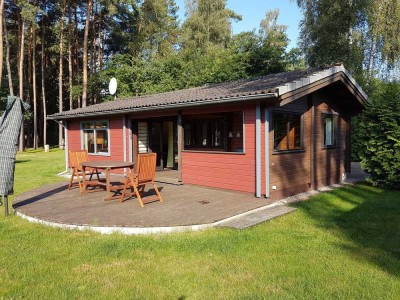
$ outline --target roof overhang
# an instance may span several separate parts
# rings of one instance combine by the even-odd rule
[[[214,99],[207,99],[198,101],[186,102],[167,104],[160,104],[152,106],[146,106],[133,108],[113,110],[107,110],[95,112],[84,112],[77,114],[65,115],[59,116],[55,115],[46,117],[49,120],[56,120],[54,121],[88,117],[105,116],[138,113],[163,110],[174,109],[178,110],[186,108],[193,108],[201,106],[221,104],[228,104],[241,102],[246,101],[246,102],[263,100],[278,101],[278,93],[266,93],[254,95]]]

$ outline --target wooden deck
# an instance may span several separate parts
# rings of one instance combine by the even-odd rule
[[[40,220],[62,224],[119,227],[167,227],[196,225],[213,223],[272,203],[272,201],[264,198],[257,198],[252,194],[187,185],[158,184],[164,203],[156,202],[150,203],[141,208],[138,202],[134,197],[122,203],[118,200],[104,201],[105,191],[99,190],[83,194],[77,188],[68,190],[66,181],[45,186],[20,195],[15,198],[13,206],[14,210],[26,216]]]

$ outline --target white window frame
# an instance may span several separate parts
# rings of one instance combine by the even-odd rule
[[[111,154],[111,142],[110,129],[110,125],[108,120],[92,120],[90,121],[84,121],[80,122],[81,145],[81,149],[85,149],[84,132],[87,130],[93,130],[94,135],[94,139],[97,140],[97,132],[98,130],[105,131],[105,129],[95,129],[97,128],[89,129],[84,129],[82,124],[89,123],[106,122],[107,124],[107,130],[106,128],[108,139],[108,152],[97,152],[97,145],[95,142],[95,151],[94,153],[88,152],[88,155],[105,156],[110,156]]]

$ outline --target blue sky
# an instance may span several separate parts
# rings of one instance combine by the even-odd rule
[[[287,34],[290,40],[288,48],[289,49],[296,47],[299,31],[298,27],[302,16],[300,11],[294,1],[286,0],[228,0],[227,3],[228,8],[243,16],[242,17],[242,21],[236,22],[232,24],[234,34],[244,31],[250,31],[254,29],[258,30],[260,22],[265,16],[265,13],[269,10],[278,8],[280,11],[280,15],[278,20],[278,24],[287,25]],[[184,18],[184,0],[174,0],[179,7],[179,17],[182,22]]]

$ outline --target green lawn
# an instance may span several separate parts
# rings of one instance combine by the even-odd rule
[[[33,224],[14,216],[5,219],[1,209],[0,224],[0,299],[18,298],[43,299],[400,299],[400,193],[362,185],[342,188],[315,196],[310,200],[296,205],[299,209],[295,212],[243,231],[227,229],[212,229],[202,232],[144,236],[102,235],[90,232],[69,231]],[[17,155],[15,190],[18,194],[37,186],[58,180],[54,175],[64,169],[63,151],[53,151],[49,153],[31,152]]]

